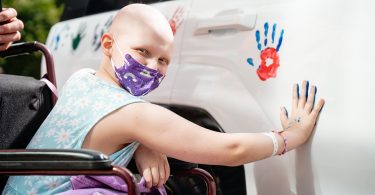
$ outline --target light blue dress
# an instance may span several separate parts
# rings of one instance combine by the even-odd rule
[[[27,148],[38,148],[49,149],[53,148],[64,149],[80,149],[87,134],[94,125],[101,119],[110,113],[128,104],[145,101],[130,94],[125,90],[106,81],[94,75],[95,71],[91,69],[82,69],[71,76],[65,84],[63,88],[62,93],[57,103],[30,142]],[[53,194],[66,191],[70,189],[70,176],[10,176],[2,194],[8,195],[45,194]],[[134,152],[140,143],[134,142],[124,148],[110,155],[110,158],[115,165],[127,166]]]

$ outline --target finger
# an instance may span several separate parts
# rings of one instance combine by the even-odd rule
[[[10,43],[0,44],[0,51],[3,51],[9,48],[12,43],[13,42],[8,42]]]
[[[309,90],[308,94],[308,98],[305,106],[305,110],[309,113],[310,113],[314,105],[315,98],[316,92],[316,86],[312,85]]]
[[[9,34],[6,34],[0,35],[0,43],[5,43],[14,42],[20,40],[21,36],[21,35],[17,30],[17,32]]]
[[[152,178],[153,180],[152,176],[151,169],[147,168],[148,169],[144,169],[143,174],[143,176],[146,182],[146,186],[147,188],[151,188],[152,186],[152,181],[153,183]]]
[[[24,25],[23,27],[23,22],[17,19],[13,19],[12,21],[11,19],[11,22],[1,25],[0,26],[0,32],[1,34],[5,34],[14,33],[23,29]]]
[[[165,182],[165,173],[166,175],[165,170],[163,164],[162,167],[159,167],[159,182],[158,180],[157,186],[159,187],[163,186],[163,185]]]
[[[15,9],[11,8],[7,8],[3,9],[0,13],[0,22],[8,21],[9,20],[17,16],[17,13]]]
[[[178,21],[177,21],[176,25],[176,29],[178,29],[181,24],[182,24],[183,20],[182,19]]]
[[[285,130],[287,128],[288,122],[288,114],[286,109],[284,108],[286,107],[280,107],[280,119],[282,126],[283,129]]]
[[[176,8],[178,9],[175,9],[173,13],[171,18],[174,18],[177,13],[179,9],[179,7]]]
[[[307,92],[306,88],[308,85],[308,81],[303,81],[301,88],[301,92],[299,98],[298,104],[298,108],[302,108],[303,109],[305,105],[306,101],[306,95],[307,97],[306,93],[307,95],[306,90]]]
[[[293,84],[292,100],[292,110],[296,110],[298,105],[299,93],[299,85],[297,84]]]
[[[315,106],[312,112],[311,111],[311,115],[315,118],[318,116],[325,103],[324,99],[319,99],[319,100]]]
[[[159,181],[159,173],[160,175],[158,167],[153,167],[151,168],[152,180],[152,186],[157,186]]]

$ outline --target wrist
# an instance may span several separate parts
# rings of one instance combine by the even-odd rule
[[[286,135],[284,130],[280,131],[271,131],[276,135],[279,146],[279,150],[277,152],[278,155],[282,155],[288,152],[288,140],[287,135]]]

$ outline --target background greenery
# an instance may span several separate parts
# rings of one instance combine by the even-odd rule
[[[21,38],[20,42],[31,41],[37,41],[43,43],[45,43],[49,30],[53,24],[59,21],[60,17],[62,13],[64,4],[64,0],[3,0],[3,8],[11,7],[16,9],[18,13],[17,17],[23,21],[25,26],[24,30],[21,33]],[[5,74],[12,74],[32,76],[36,78],[40,78],[40,64],[42,55],[39,53],[34,53],[36,54],[20,56],[4,59],[0,59],[0,66]]]

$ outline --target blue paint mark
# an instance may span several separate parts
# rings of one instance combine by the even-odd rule
[[[260,34],[259,30],[256,31],[256,35],[257,47],[259,51],[261,51],[262,47],[260,43]]]
[[[309,81],[307,81],[306,86],[305,97],[307,100],[308,96],[309,86]]]
[[[60,34],[58,34],[55,38],[56,43],[55,46],[54,50],[56,51],[58,48],[60,40]]]
[[[289,117],[288,114],[288,112],[286,108],[284,106],[284,109],[286,113],[287,119]]]
[[[324,106],[325,105],[323,105],[320,110],[319,113],[323,110]]]
[[[315,92],[313,102],[313,108],[315,106],[315,102],[317,90],[317,87],[315,85]]]
[[[282,29],[279,39],[277,47],[276,48],[277,53],[278,52],[280,47],[282,43],[284,33],[284,29]]]
[[[248,58],[247,61],[249,64],[250,65],[254,66],[253,59],[252,58]]]
[[[264,33],[265,37],[264,44],[265,48],[267,45],[267,40],[268,42],[267,38],[269,26],[267,21],[264,25],[264,31],[265,29]]]
[[[274,43],[274,39],[275,37],[277,24],[275,24],[273,25],[272,36],[272,43]]]

